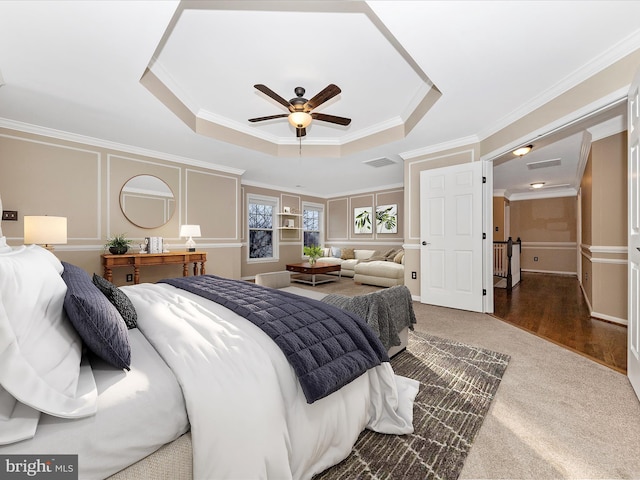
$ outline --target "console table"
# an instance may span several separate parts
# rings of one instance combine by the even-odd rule
[[[112,269],[120,267],[133,267],[134,271],[134,284],[139,284],[139,272],[141,267],[148,266],[174,264],[183,264],[183,276],[188,276],[188,264],[193,262],[193,275],[205,275],[206,252],[168,252],[170,253],[147,254],[148,253],[122,254],[101,254],[104,278],[111,282],[112,280]]]

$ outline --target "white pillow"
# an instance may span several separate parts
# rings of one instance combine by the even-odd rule
[[[18,401],[44,413],[66,418],[86,417],[95,413],[97,406],[97,391],[90,367],[80,369],[82,342],[66,316],[63,305],[67,286],[59,273],[64,269],[59,260],[49,251],[36,245],[22,247],[0,256],[0,384]]]

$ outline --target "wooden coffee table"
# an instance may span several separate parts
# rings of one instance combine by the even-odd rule
[[[298,273],[298,275],[292,275],[291,280],[296,282],[305,283],[314,286],[320,284],[338,280],[341,276],[341,267],[339,264],[335,265],[326,263],[317,263],[313,266],[308,263],[301,263],[297,264],[287,264],[285,270]],[[338,276],[332,275],[325,275],[330,272],[339,272]]]

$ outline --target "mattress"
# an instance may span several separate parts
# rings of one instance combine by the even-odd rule
[[[102,479],[140,460],[188,431],[189,425],[183,395],[175,376],[138,329],[131,329],[129,335],[133,359],[130,371],[117,370],[93,355],[90,360],[98,392],[98,409],[94,416],[78,419],[65,419],[44,414],[40,418],[36,434],[32,439],[0,447],[0,455],[33,453],[43,454],[78,454],[80,479]]]

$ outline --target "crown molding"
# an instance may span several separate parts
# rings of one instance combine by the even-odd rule
[[[405,161],[411,160],[434,153],[439,153],[444,151],[462,147],[466,147],[472,144],[476,144],[480,142],[478,135],[470,135],[472,136],[463,137],[450,141],[401,153],[398,155]]]
[[[241,184],[243,186],[251,186],[259,188],[263,188],[285,193],[289,193],[299,195],[311,196],[328,200],[337,198],[363,194],[363,193],[372,194],[383,191],[395,189],[404,188],[404,184],[400,183],[378,186],[374,189],[368,188],[346,192],[330,194],[323,194],[315,192],[303,191],[303,188],[297,189],[275,185],[266,184],[249,180],[242,179]]]
[[[0,128],[5,128],[22,132],[44,136],[51,138],[89,145],[117,151],[149,157],[202,168],[242,176],[245,172],[245,170],[230,167],[207,162],[171,154],[129,145],[96,138],[35,125],[12,120],[0,117]]]
[[[607,51],[597,56],[571,73],[551,87],[538,95],[478,134],[479,138],[486,138],[508,126],[576,86],[633,52],[640,48],[640,29],[619,42]]]

